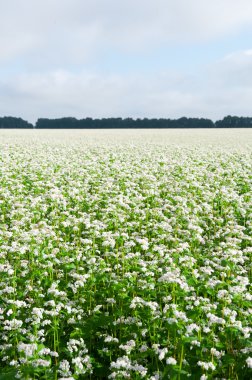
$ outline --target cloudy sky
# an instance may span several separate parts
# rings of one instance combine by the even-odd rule
[[[252,0],[62,0],[9,0],[0,2],[0,116],[8,115],[21,117],[32,122],[39,117],[52,117],[73,116],[78,118],[91,117],[162,117],[175,118],[183,116],[194,117],[208,117],[216,120],[228,114],[252,116]]]

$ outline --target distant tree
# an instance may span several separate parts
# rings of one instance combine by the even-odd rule
[[[244,117],[232,116],[228,115],[221,120],[216,121],[215,125],[219,128],[251,128],[252,126],[252,118],[250,117]]]
[[[35,127],[39,129],[66,129],[71,128],[69,129],[78,128],[78,120],[72,117],[63,117],[65,118],[51,119],[43,118],[39,118],[36,123]]]
[[[0,128],[14,129],[17,128],[25,128],[25,129],[29,128],[33,128],[33,124],[29,123],[21,118],[14,117],[8,116],[9,117],[4,116],[6,117],[0,117]]]
[[[38,119],[35,125],[35,129],[106,129],[126,128],[128,129],[137,128],[149,128],[153,129],[174,128],[252,128],[252,117],[241,117],[228,115],[221,120],[219,120],[214,123],[212,120],[203,118],[192,118],[182,117],[178,119],[152,118],[153,119],[143,118],[144,119],[139,118],[135,119],[131,118],[109,118],[95,119],[88,117],[87,118],[78,120],[73,117],[66,117],[54,119],[42,118]],[[13,117],[7,116],[9,117],[0,117],[0,128],[34,128],[32,124],[20,118]]]

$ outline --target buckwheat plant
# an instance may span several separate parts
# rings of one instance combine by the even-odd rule
[[[223,131],[214,141],[211,136],[216,131],[206,131],[201,135],[196,131],[179,135],[168,131],[156,131],[154,135],[146,131],[115,132],[69,131],[2,131],[0,137],[0,379],[49,380],[102,379],[248,379],[252,378],[252,297],[251,293],[252,213],[252,173],[251,132],[247,131],[246,143],[240,144],[234,131]]]

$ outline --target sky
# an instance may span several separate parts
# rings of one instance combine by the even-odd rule
[[[34,123],[38,117],[55,118],[69,116],[80,118],[91,117],[96,118],[111,117],[156,118],[203,117],[210,118],[215,121],[227,115],[252,116],[252,0],[65,0],[9,0],[0,2],[0,116],[17,116]]]

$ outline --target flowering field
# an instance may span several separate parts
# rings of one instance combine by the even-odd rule
[[[252,133],[248,131],[175,131],[156,131],[154,135],[150,131],[98,132],[1,131],[0,139],[0,380],[25,379],[150,379],[252,379],[252,297],[251,293],[252,211]]]

